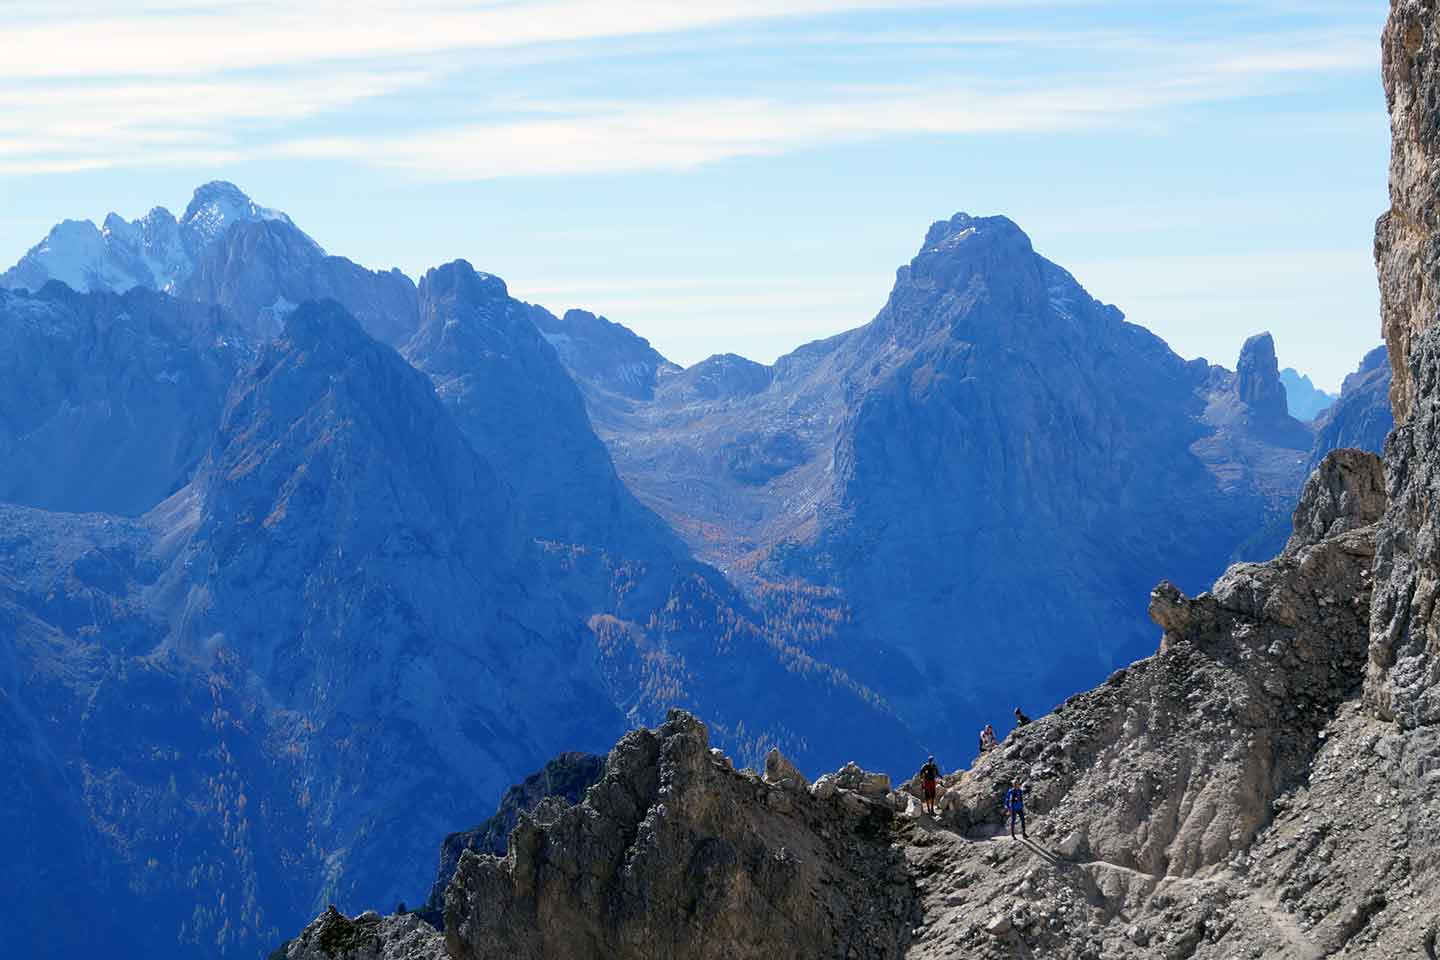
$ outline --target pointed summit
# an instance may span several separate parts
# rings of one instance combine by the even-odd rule
[[[1273,338],[1269,331],[1249,337],[1243,345],[1238,361],[1235,388],[1239,399],[1250,406],[1253,412],[1263,417],[1281,418],[1288,416],[1286,393],[1280,376]]]
[[[192,250],[198,253],[220,238],[235,223],[278,220],[293,227],[293,221],[283,212],[258,205],[235,184],[225,181],[211,181],[198,187],[180,220],[180,225]],[[311,238],[301,232],[302,236],[323,254],[323,249]]]

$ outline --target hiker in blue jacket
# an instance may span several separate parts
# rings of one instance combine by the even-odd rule
[[[1018,816],[1021,828],[1021,836],[1027,839],[1024,805],[1024,791],[1021,782],[1018,778],[1004,796],[1004,808],[1010,811],[1009,825],[1012,839],[1015,835],[1015,824]]]

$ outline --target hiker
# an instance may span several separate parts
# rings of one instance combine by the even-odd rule
[[[929,815],[935,815],[935,802],[939,772],[934,757],[930,755],[920,772],[925,810]]]
[[[1023,713],[1021,709],[1017,706],[1014,711],[1017,728],[1027,725],[1031,722],[1030,718]]]
[[[1021,828],[1021,836],[1027,839],[1024,805],[1024,791],[1021,782],[1018,778],[1006,793],[1004,799],[1004,806],[1010,813],[1009,822],[1011,837],[1015,838],[1015,824],[1018,816]]]
[[[987,723],[982,733],[982,750],[989,750],[994,748],[998,742],[997,736],[992,724]]]

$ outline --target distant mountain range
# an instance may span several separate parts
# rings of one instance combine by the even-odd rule
[[[0,886],[13,945],[26,954],[249,956],[326,903],[418,902],[432,877],[435,839],[489,815],[501,791],[564,749],[594,750],[678,705],[704,716],[718,746],[751,764],[777,743],[804,767],[908,768],[921,751],[965,755],[979,725],[1020,705],[1038,712],[1155,646],[1144,604],[1161,577],[1197,590],[1290,509],[1317,443],[1373,440],[1379,375],[1365,367],[1317,432],[1291,417],[1269,335],[1248,341],[1235,371],[1181,358],[1041,256],[1010,220],[962,215],[934,224],[873,322],[764,365],[725,355],[682,370],[624,327],[579,309],[559,316],[511,297],[503,281],[458,260],[412,280],[328,255],[283,214],[260,207],[229,183],[203,185],[179,221],[159,208],[139,222],[62,223],[0,281],[0,350],[0,752],[11,791],[0,804],[0,832],[12,842]],[[57,934],[48,917],[80,895],[110,911]]]
[[[1286,391],[1288,411],[1295,418],[1305,422],[1312,421],[1335,402],[1339,397],[1315,387],[1309,377],[1289,366],[1280,371],[1280,377]]]

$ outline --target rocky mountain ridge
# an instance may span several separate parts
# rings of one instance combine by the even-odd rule
[[[1440,169],[1440,23],[1432,0],[1394,0],[1384,35],[1384,77],[1394,132],[1391,209],[1377,224],[1377,253],[1396,422],[1382,460],[1361,450],[1331,452],[1306,481],[1285,547],[1273,560],[1232,565],[1208,591],[1192,596],[1166,581],[1150,592],[1149,614],[1162,631],[1159,650],[1012,733],[976,762],[943,777],[939,817],[919,813],[914,780],[898,786],[851,765],[810,785],[776,752],[762,775],[736,769],[708,745],[702,723],[678,712],[657,730],[631,733],[612,750],[604,775],[579,804],[543,803],[519,822],[504,857],[466,852],[447,891],[444,934],[408,918],[326,914],[281,949],[287,960],[317,958],[767,956],[778,942],[801,957],[1198,958],[1436,957],[1440,946],[1440,753],[1434,735],[1440,701],[1440,656],[1432,639],[1440,557],[1432,505],[1440,494],[1440,327],[1429,299],[1440,271],[1435,170]],[[1017,781],[1027,787],[1028,838],[1012,838],[1000,821],[999,797]]]
[[[887,306],[866,326],[801,348],[770,367],[724,355],[647,382],[647,394],[620,395],[576,366],[592,419],[627,484],[681,535],[698,556],[717,565],[835,663],[881,692],[937,750],[970,743],[965,730],[1009,713],[1017,695],[1043,703],[1062,698],[1080,676],[1098,678],[1149,649],[1151,638],[1142,605],[1127,606],[1116,598],[1140,595],[1165,570],[1194,590],[1211,581],[1238,551],[1264,556],[1279,546],[1314,438],[1289,415],[1269,334],[1247,342],[1236,371],[1177,357],[1162,341],[1089,296],[1069,273],[1037,254],[1021,228],[1005,218],[961,215],[932,225],[916,258],[900,270]],[[995,651],[982,675],[956,667],[979,651]],[[1250,543],[1256,532],[1274,526],[1276,543]]]
[[[1340,450],[1309,479],[1286,551],[1272,562],[1235,565],[1210,592],[1191,599],[1166,582],[1151,594],[1151,614],[1164,631],[1159,651],[1013,734],[972,766],[943,776],[938,818],[921,813],[916,780],[898,786],[851,765],[810,785],[777,751],[768,758],[764,776],[736,769],[708,744],[702,723],[677,712],[658,730],[628,734],[611,753],[603,777],[576,806],[552,799],[522,816],[504,855],[464,852],[445,896],[444,934],[413,918],[325,914],[277,953],[291,960],[368,956],[428,958],[761,957],[780,942],[804,957],[1159,958],[1434,956],[1437,935],[1433,814],[1440,806],[1433,739],[1374,717],[1367,708],[1371,571],[1387,505],[1381,464],[1373,454]],[[998,806],[1001,793],[1016,781],[1026,784],[1029,838],[1011,839]],[[364,940],[367,952],[326,949],[343,935]]]
[[[628,510],[618,480],[573,493],[602,510],[556,527],[530,489],[522,499],[509,481],[524,450],[485,446],[486,417],[436,394],[436,380],[375,339],[336,301],[306,302],[286,315],[283,335],[257,346],[218,387],[207,428],[196,427],[189,479],[137,520],[6,506],[0,570],[4,727],[12,780],[38,786],[10,796],[0,812],[6,836],[44,838],[49,848],[0,872],[10,907],[34,920],[14,930],[23,951],[79,956],[95,949],[85,929],[57,944],[41,922],[54,891],[32,883],[36,863],[52,862],[74,871],[74,895],[116,904],[114,918],[86,930],[137,953],[246,954],[278,938],[279,926],[326,900],[413,901],[433,874],[429,846],[546,756],[576,746],[595,748],[680,702],[718,718],[717,737],[743,756],[780,742],[805,755],[823,727],[872,752],[908,735],[879,701],[841,673],[778,644],[733,589]],[[79,294],[49,287],[37,295],[3,293],[7,329],[73,341],[110,329],[139,363],[170,360],[227,323],[226,314],[145,291]],[[480,394],[515,380],[507,364],[532,377],[565,376],[550,346],[530,325],[510,330],[480,312],[441,320],[455,334],[487,339],[489,353],[460,351]],[[573,384],[532,413],[534,430],[583,443],[584,411]],[[509,317],[519,307],[503,296],[479,301]],[[114,401],[130,395],[102,383]]]
[[[38,291],[50,280],[60,281],[77,292],[104,291],[123,293],[136,287],[174,293],[195,269],[197,260],[236,223],[279,222],[298,232],[286,214],[258,205],[230,182],[213,181],[197,188],[179,220],[164,207],[156,207],[143,217],[130,222],[111,212],[98,229],[91,220],[65,220],[52,229],[45,239],[30,249],[15,266],[0,275],[0,287]],[[314,251],[324,254],[311,238],[298,234]]]

